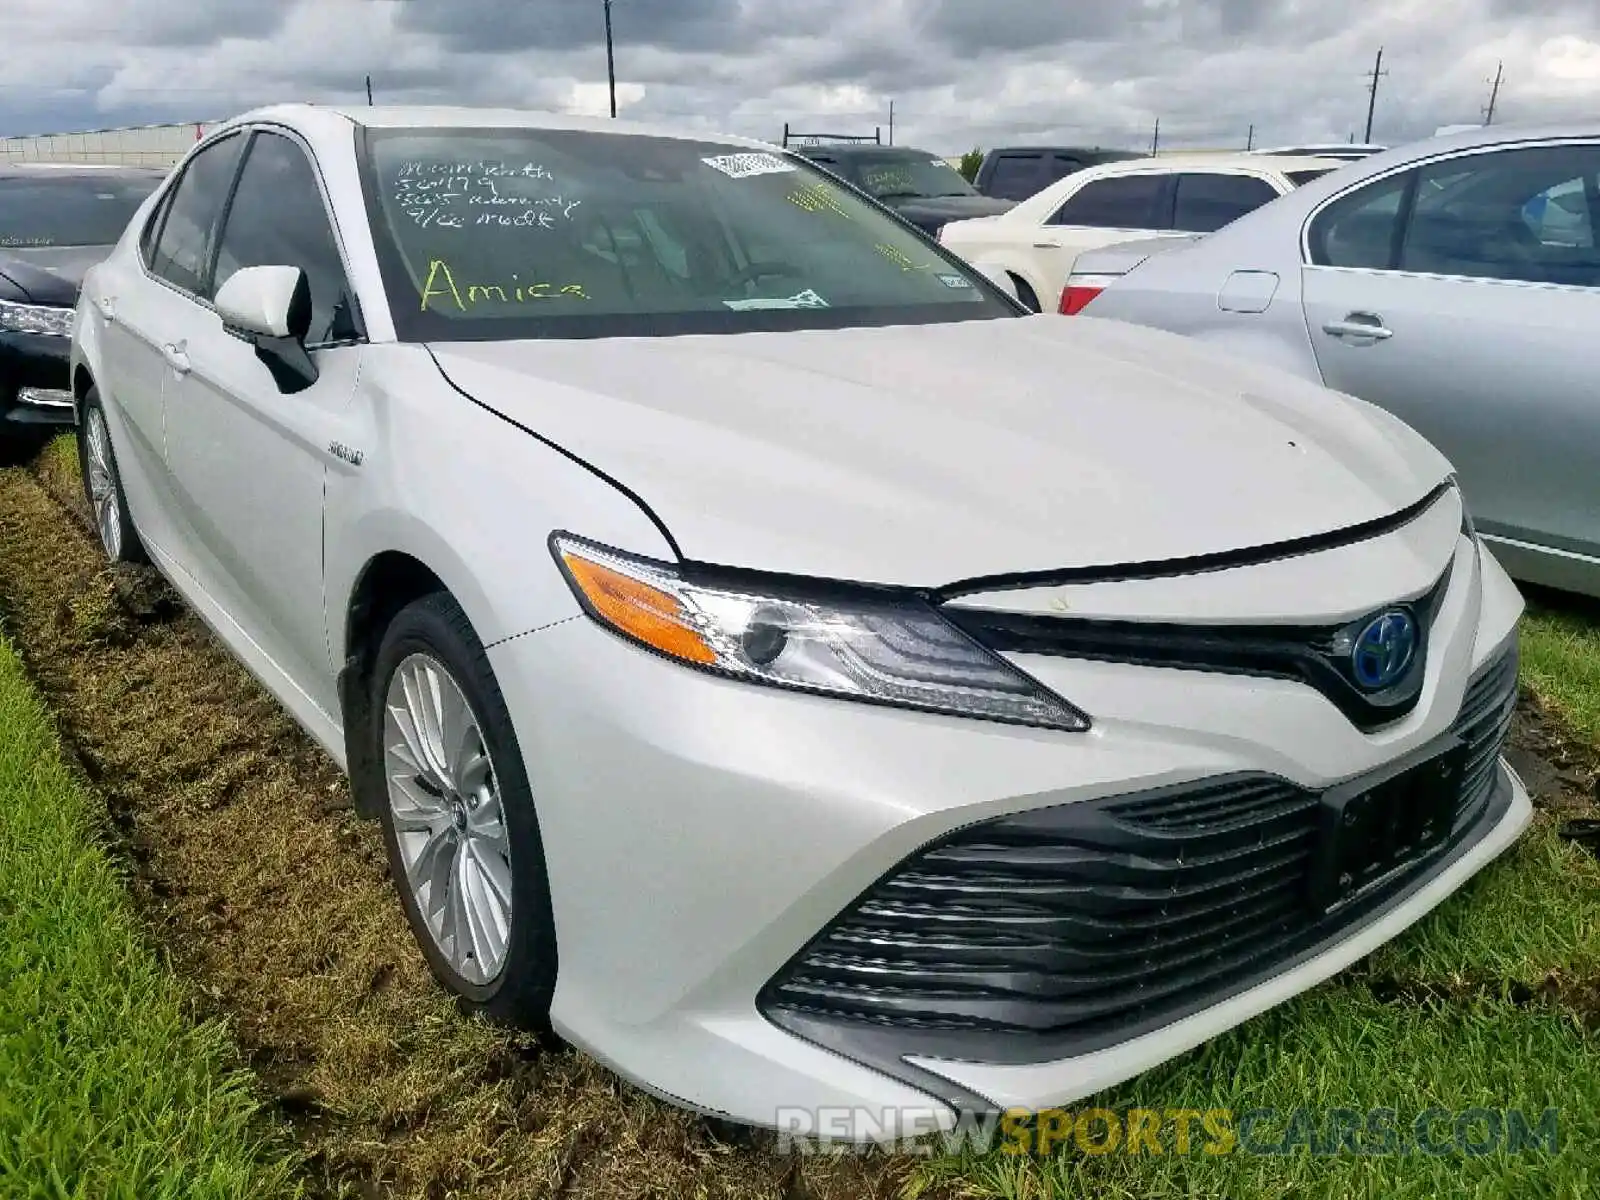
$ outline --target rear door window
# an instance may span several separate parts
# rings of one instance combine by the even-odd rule
[[[1600,286],[1600,255],[1596,255],[1593,200],[1600,200],[1600,145],[1564,145],[1497,150],[1422,166],[1416,201],[1408,223],[1398,267],[1405,271],[1498,280],[1590,287]]]
[[[1051,218],[1050,224],[1086,226],[1104,228],[1165,229],[1169,226],[1170,206],[1167,200],[1170,176],[1161,174],[1141,174],[1106,178],[1091,181],[1074,193]]]
[[[1185,232],[1210,233],[1277,197],[1278,191],[1264,180],[1257,177],[1216,172],[1194,172],[1177,175],[1173,228]]]

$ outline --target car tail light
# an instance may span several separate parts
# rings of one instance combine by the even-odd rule
[[[1115,277],[1103,275],[1075,275],[1070,277],[1060,297],[1059,312],[1063,315],[1075,315],[1098,296],[1101,292]]]

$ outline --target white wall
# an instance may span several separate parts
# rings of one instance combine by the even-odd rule
[[[111,163],[164,167],[173,165],[203,133],[214,127],[214,121],[6,138],[0,138],[0,161]]]

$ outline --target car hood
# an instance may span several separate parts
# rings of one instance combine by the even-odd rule
[[[883,202],[914,223],[945,222],[984,216],[993,216],[1010,210],[1015,205],[1015,201],[994,198],[981,195],[954,195],[956,196],[888,198]]]
[[[1242,363],[1188,338],[1119,322],[1046,316],[795,333],[439,344],[430,347],[447,378],[461,391],[619,480],[648,504],[690,560],[827,578],[910,586],[936,586],[980,576],[1162,561],[1248,548],[1329,532],[1392,514],[1426,496],[1450,471],[1442,456],[1407,427],[1362,404],[1271,369]],[[583,534],[581,514],[572,514],[572,532]]]
[[[0,275],[21,291],[28,302],[45,305],[71,306],[75,304],[80,285],[87,270],[110,254],[112,246],[83,247],[71,246],[0,250]]]

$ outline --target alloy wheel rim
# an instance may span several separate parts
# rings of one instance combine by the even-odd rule
[[[470,984],[483,985],[499,976],[509,948],[513,898],[510,847],[498,785],[478,721],[452,674],[436,659],[420,652],[404,659],[392,677],[386,695],[384,722],[384,761],[390,810],[406,885],[433,943],[455,973]]]
[[[109,448],[109,440],[103,416],[98,409],[91,409],[87,420],[88,482],[91,503],[98,532],[107,554],[114,559],[119,556],[121,547],[121,533],[120,510]]]

